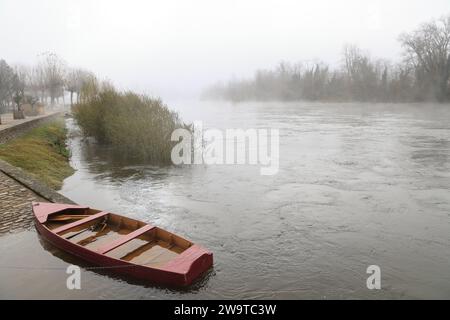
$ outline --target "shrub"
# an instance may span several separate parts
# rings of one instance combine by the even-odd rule
[[[177,113],[170,111],[166,105],[159,99],[154,99],[144,95],[140,95],[130,92],[118,92],[109,87],[77,105],[73,109],[74,117],[85,135],[94,137],[98,143],[111,146],[116,150],[119,157],[153,164],[167,164],[171,162],[170,156],[172,147],[176,143],[169,140],[174,129],[182,127],[188,128],[190,127],[182,123]]]

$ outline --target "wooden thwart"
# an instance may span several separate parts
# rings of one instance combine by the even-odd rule
[[[51,217],[46,220],[51,221],[66,221],[70,220],[83,219],[91,216],[89,215],[63,215],[61,216]]]
[[[116,240],[96,250],[97,253],[104,254],[128,242],[136,238],[146,232],[154,228],[154,226],[150,225],[146,225],[128,234],[123,236]]]
[[[62,226],[54,229],[53,228],[52,232],[57,234],[68,230],[78,226],[109,214],[109,212],[102,211],[102,212],[97,213],[88,217]]]

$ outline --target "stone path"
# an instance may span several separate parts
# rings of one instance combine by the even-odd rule
[[[33,201],[46,201],[46,200],[15,180],[0,171],[0,235],[6,233],[28,228],[33,224],[32,215],[30,203]]]

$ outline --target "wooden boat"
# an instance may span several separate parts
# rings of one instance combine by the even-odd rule
[[[185,286],[189,285],[211,267],[213,263],[212,253],[201,247],[181,237],[157,227],[124,216],[77,205],[33,202],[32,207],[38,232],[48,241],[59,248],[94,264],[118,273],[126,274],[141,279],[148,280],[154,283],[175,286]]]

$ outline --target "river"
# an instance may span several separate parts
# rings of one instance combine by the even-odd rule
[[[450,106],[426,104],[379,104],[263,103],[187,102],[173,101],[169,105],[179,111],[184,120],[202,120],[205,128],[271,128],[280,130],[279,172],[272,176],[260,175],[259,167],[248,165],[201,165],[164,168],[123,164],[115,161],[107,150],[81,138],[72,120],[68,120],[71,136],[69,144],[72,153],[71,164],[78,171],[65,180],[61,193],[79,203],[140,219],[184,236],[210,249],[214,254],[214,268],[199,282],[188,289],[174,290],[150,285],[98,271],[83,270],[81,290],[67,290],[65,268],[70,263],[87,265],[46,244],[32,229],[0,237],[0,253],[11,265],[37,267],[20,270],[2,270],[0,297],[26,298],[199,299],[245,298],[326,299],[343,298],[406,299],[450,299]],[[369,290],[366,286],[368,265],[378,265],[381,270],[381,290]]]

